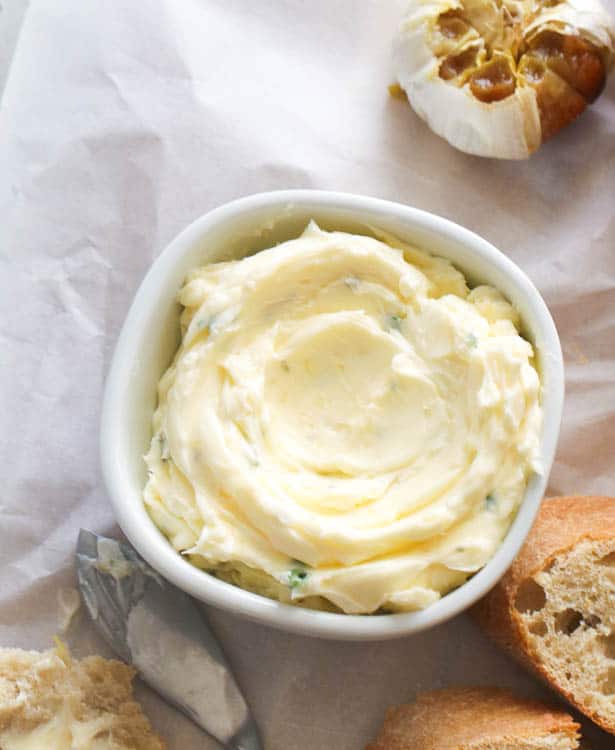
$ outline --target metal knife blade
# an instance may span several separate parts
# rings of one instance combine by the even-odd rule
[[[129,544],[97,535],[82,529],[79,535],[76,556],[77,577],[82,596],[89,614],[106,641],[121,659],[137,668],[142,679],[162,696],[230,750],[263,750],[254,720],[216,639],[190,597],[165,580],[148,565]]]

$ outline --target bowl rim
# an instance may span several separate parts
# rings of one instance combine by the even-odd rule
[[[558,334],[548,308],[535,286],[516,264],[489,242],[473,232],[437,214],[386,200],[347,193],[306,189],[258,193],[237,199],[209,211],[191,223],[172,240],[153,263],[138,287],[119,335],[105,384],[100,427],[100,458],[103,478],[118,523],[125,535],[146,561],[172,583],[201,601],[254,621],[290,632],[332,639],[349,640],[383,640],[411,634],[442,623],[468,608],[491,589],[508,568],[522,546],[540,506],[555,453],[563,410],[564,390],[563,358]],[[134,353],[147,333],[147,317],[152,313],[170,272],[184,255],[212,229],[267,208],[288,211],[290,206],[356,214],[359,219],[361,212],[376,213],[420,230],[439,235],[457,245],[462,245],[482,264],[493,265],[509,278],[532,311],[533,319],[524,321],[532,331],[540,333],[543,344],[541,352],[542,381],[549,380],[550,390],[542,393],[543,419],[541,450],[544,472],[531,478],[516,517],[495,554],[480,571],[459,587],[425,609],[415,612],[374,615],[353,615],[317,611],[275,601],[224,582],[196,567],[180,556],[149,518],[151,526],[142,518],[146,508],[123,500],[130,492],[124,461],[118,447],[118,429],[126,429],[130,416],[123,398],[132,374]]]

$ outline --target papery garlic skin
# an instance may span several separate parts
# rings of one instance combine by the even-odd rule
[[[412,0],[402,21],[394,46],[394,62],[399,83],[406,93],[412,107],[432,130],[460,150],[476,155],[506,159],[526,159],[542,142],[571,121],[599,94],[613,59],[615,35],[611,19],[597,0],[566,0],[550,7],[526,0],[466,0],[462,3],[451,0]],[[475,95],[480,91],[480,73],[496,61],[506,73],[491,92],[484,90],[486,97],[493,96],[497,100],[483,101]],[[546,49],[545,32],[550,32],[553,39],[575,44],[582,50]],[[551,69],[554,60],[560,74],[562,60],[568,77],[573,73],[583,84],[581,92]],[[580,71],[575,69],[582,53],[590,64]]]
[[[613,65],[615,54],[615,27],[612,19],[606,9],[596,0],[566,0],[557,5],[543,8],[538,16],[527,26],[526,37],[530,37],[540,28],[560,29],[566,27],[572,29],[578,34],[604,49],[608,69]]]

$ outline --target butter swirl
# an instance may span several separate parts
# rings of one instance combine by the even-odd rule
[[[149,473],[144,499],[151,516],[176,548],[197,564],[239,585],[285,601],[338,608],[347,613],[412,610],[427,606],[486,564],[503,538],[522,499],[529,473],[539,470],[540,384],[531,344],[518,334],[518,314],[496,289],[481,285],[470,291],[462,274],[445,260],[394,241],[322,230],[311,223],[302,236],[239,261],[208,265],[191,273],[181,291],[183,340],[174,361],[161,380],[151,447],[146,457]]]

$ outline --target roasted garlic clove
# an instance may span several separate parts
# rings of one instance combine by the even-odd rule
[[[546,140],[578,116],[601,93],[614,58],[615,32],[611,19],[597,0],[412,0],[395,41],[394,55],[399,83],[406,93],[411,105],[433,130],[460,150],[483,156],[513,159],[526,158]]]

